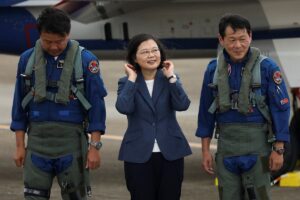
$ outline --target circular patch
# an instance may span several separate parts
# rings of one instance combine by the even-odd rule
[[[99,66],[98,62],[94,60],[89,63],[89,67],[88,68],[91,73],[98,73],[100,69]]]
[[[281,84],[282,80],[282,76],[280,71],[276,71],[275,73],[274,71],[273,78],[274,82],[278,85]]]
[[[289,103],[289,102],[288,98],[285,98],[280,101],[281,105],[283,105]]]

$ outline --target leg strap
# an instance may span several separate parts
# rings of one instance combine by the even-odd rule
[[[31,188],[25,187],[24,190],[24,196],[34,196],[43,197],[49,199],[50,197],[50,190],[46,190],[42,189]]]

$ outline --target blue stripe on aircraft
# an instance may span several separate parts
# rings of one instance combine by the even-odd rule
[[[166,38],[164,39],[160,39],[164,45],[168,49],[176,49],[180,50],[187,49],[216,49],[218,46],[218,38]],[[291,38],[300,37],[300,28],[290,28],[286,29],[262,30],[257,31],[253,31],[253,40],[277,39],[286,38]],[[88,49],[93,50],[121,50],[126,49],[127,42],[123,40],[108,40],[110,41],[102,40],[79,40],[80,44]]]
[[[30,12],[23,8],[15,8],[5,7],[7,8],[0,7],[0,29],[1,27],[0,36],[0,51],[7,53],[16,53],[18,54],[30,47],[34,45],[36,39],[39,37],[37,29],[34,27],[36,23],[36,19],[32,16]]]
[[[276,39],[287,38],[291,38],[300,37],[300,27],[296,27],[296,28],[277,29],[269,30],[258,30],[253,32],[253,38],[254,40],[269,39]]]
[[[8,53],[19,54],[30,47],[34,46],[35,41],[39,36],[35,27],[33,27],[36,22],[34,16],[24,8],[12,8],[8,7],[4,8],[0,6],[0,26],[2,31],[0,31],[0,52]],[[161,40],[167,49],[176,49],[180,50],[189,49],[216,49],[218,45],[218,38],[163,38]],[[253,40],[273,39],[288,38],[300,37],[300,27],[294,28],[268,30],[259,30],[253,31]],[[117,39],[115,40],[79,40],[80,44],[90,50],[122,50],[126,49],[127,41]],[[4,4],[10,2],[10,4],[17,2],[21,2],[21,0],[9,1],[0,1]]]
[[[1,6],[6,7],[25,1],[26,0],[1,0],[0,3],[0,7],[3,7]]]

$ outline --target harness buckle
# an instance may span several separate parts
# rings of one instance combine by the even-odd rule
[[[20,74],[21,77],[27,80],[30,80],[31,79],[31,75],[24,74]]]
[[[76,83],[80,83],[84,82],[84,78],[80,78],[76,80]]]
[[[220,128],[218,124],[217,124],[215,128],[214,137],[215,139],[219,139],[220,135]]]
[[[231,109],[236,110],[238,109],[238,99],[239,95],[238,90],[232,90],[230,94],[231,104]]]
[[[209,88],[213,89],[217,89],[217,85],[213,83],[209,83],[208,86]]]

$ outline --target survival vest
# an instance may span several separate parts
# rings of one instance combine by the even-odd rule
[[[80,46],[77,41],[71,40],[71,44],[67,52],[60,78],[60,80],[56,81],[50,81],[46,79],[46,61],[44,57],[42,48],[39,40],[37,40],[36,44],[32,53],[28,60],[24,74],[21,74],[25,81],[26,94],[22,101],[22,107],[24,110],[32,99],[36,102],[41,102],[45,100],[53,101],[56,103],[60,103],[65,105],[69,102],[69,98],[71,93],[76,96],[84,108],[88,111],[91,107],[91,104],[87,100],[84,95],[84,83],[83,74],[81,53],[84,48]],[[57,87],[58,89],[57,94],[46,90],[46,86],[53,87]],[[32,78],[33,70],[35,75],[35,79],[34,84]],[[72,83],[73,75],[73,70],[74,72],[75,84]]]
[[[218,54],[217,61],[217,67],[214,73],[213,82],[208,86],[218,91],[214,94],[215,98],[208,111],[212,114],[216,112],[225,112],[231,109],[235,109],[239,112],[243,114],[247,114],[253,107],[257,107],[260,112],[268,123],[269,135],[268,141],[272,143],[275,139],[272,128],[272,122],[271,117],[268,106],[265,102],[266,97],[261,94],[261,62],[268,57],[259,54],[261,53],[257,48],[251,47],[251,56],[245,67],[243,69],[242,79],[240,89],[238,92],[234,91],[231,91],[228,80],[227,64],[224,58],[223,51]]]

